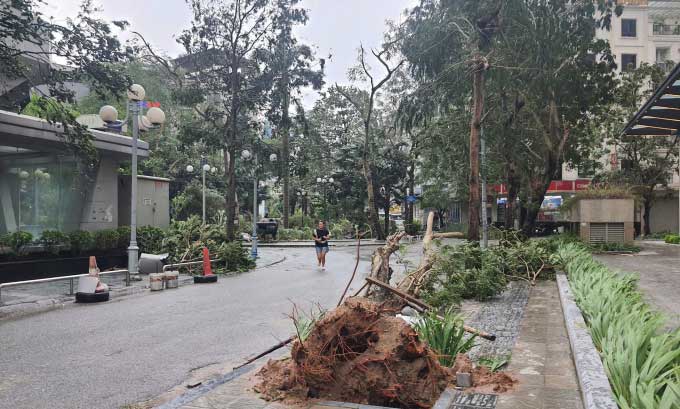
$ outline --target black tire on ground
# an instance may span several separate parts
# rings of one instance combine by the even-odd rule
[[[195,284],[202,283],[213,283],[217,282],[217,275],[212,274],[214,275],[198,276],[194,276],[194,282]]]
[[[75,303],[92,303],[108,301],[110,295],[108,291],[103,292],[93,293],[87,293],[77,292],[75,298]]]

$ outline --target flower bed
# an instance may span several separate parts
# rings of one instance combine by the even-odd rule
[[[618,405],[624,409],[680,408],[680,328],[667,334],[662,330],[665,320],[661,314],[651,309],[637,289],[637,279],[632,276],[621,276],[613,272],[601,263],[594,260],[587,248],[577,243],[570,243],[559,246],[557,253],[569,277],[570,286],[576,301],[582,311],[594,343],[600,354]]]

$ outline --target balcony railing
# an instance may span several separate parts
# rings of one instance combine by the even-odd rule
[[[669,25],[665,24],[655,23],[653,26],[653,35],[680,35],[680,25]]]

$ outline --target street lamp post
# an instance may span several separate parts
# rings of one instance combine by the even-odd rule
[[[258,258],[258,244],[257,231],[258,209],[258,180],[257,176],[258,158],[257,152],[253,149],[253,153],[247,150],[242,151],[241,156],[243,160],[249,160],[252,156],[254,161],[253,180],[253,210],[251,252],[251,256],[254,260]],[[269,158],[270,162],[275,162],[277,158],[276,154],[271,154]]]
[[[132,119],[132,139],[131,154],[132,158],[131,169],[131,184],[130,241],[128,249],[128,272],[130,277],[137,278],[138,274],[138,266],[139,248],[136,240],[137,236],[136,232],[137,224],[137,170],[138,161],[137,154],[138,140],[140,128],[140,122],[147,120],[153,125],[162,125],[165,121],[165,113],[159,108],[155,107],[148,109],[146,118],[140,116],[141,110],[141,103],[145,96],[145,90],[140,84],[132,84],[127,91],[128,103],[127,101],[128,115],[122,122],[117,121],[117,111],[111,106],[105,106],[100,109],[100,117],[105,122],[107,127],[116,130],[122,129],[122,125],[130,118]],[[130,285],[129,280],[126,280],[126,285]]]
[[[322,192],[324,204],[324,219],[328,219],[328,211],[327,209],[328,203],[326,195],[326,188],[328,184],[334,184],[334,180],[331,176],[330,178],[326,177],[320,178],[322,177],[317,177],[316,182],[322,186]]]
[[[216,168],[209,165],[206,158],[202,155],[200,163],[202,174],[202,222],[204,226],[206,223],[206,173],[210,172],[214,174],[216,172]],[[188,165],[185,170],[189,173],[192,173],[194,171],[194,167],[192,165]]]

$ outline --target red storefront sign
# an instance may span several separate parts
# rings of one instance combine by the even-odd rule
[[[567,181],[563,180],[555,180],[551,182],[549,187],[546,193],[548,194],[552,193],[565,192],[573,192],[586,189],[590,184],[590,180],[584,179],[580,179],[578,180]],[[507,195],[507,188],[505,184],[495,184],[490,186],[490,190],[498,195]]]

